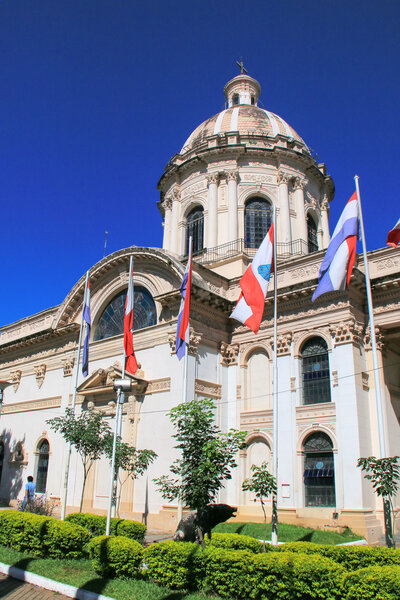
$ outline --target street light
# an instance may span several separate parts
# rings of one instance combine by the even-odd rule
[[[12,384],[13,383],[8,381],[2,380],[0,380],[0,415],[1,415],[3,399],[3,390],[7,388],[8,386]]]

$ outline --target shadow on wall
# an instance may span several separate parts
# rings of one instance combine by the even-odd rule
[[[24,454],[25,435],[21,440],[13,440],[11,430],[4,429],[0,435],[0,441],[2,442],[4,451],[3,456],[0,456],[0,496],[1,502],[7,505],[13,500],[16,500],[20,494],[24,484],[24,480],[26,460]]]

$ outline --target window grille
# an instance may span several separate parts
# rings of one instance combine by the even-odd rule
[[[270,203],[261,198],[253,198],[246,203],[245,212],[245,244],[247,248],[257,248],[259,247],[272,224],[272,209]]]
[[[317,227],[314,220],[311,216],[307,216],[307,221],[308,245],[308,252],[311,253],[318,251],[318,242]]]
[[[311,404],[322,403],[331,401],[329,362],[328,351],[326,343],[322,338],[313,338],[304,345],[302,352],[302,396],[303,404]]]
[[[309,436],[303,445],[304,457],[304,474],[303,472],[305,491],[305,505],[317,507],[334,507],[336,503],[335,500],[335,490],[334,459],[332,449],[332,443],[328,436],[322,432],[318,432]]]
[[[40,493],[44,493],[46,490],[47,476],[48,472],[49,452],[49,444],[47,440],[43,440],[38,448],[39,454],[37,470],[36,483],[36,492]]]
[[[202,251],[204,247],[204,212],[202,207],[197,207],[189,213],[187,218],[186,239],[186,255],[188,255],[189,247],[189,240],[190,236],[192,237],[193,251],[194,255]]]
[[[124,290],[115,296],[107,306],[100,317],[95,329],[94,336],[95,341],[122,334],[124,331],[124,318],[127,290]],[[133,330],[139,330],[156,324],[157,320],[156,309],[154,301],[150,293],[144,288],[140,286],[134,286]]]

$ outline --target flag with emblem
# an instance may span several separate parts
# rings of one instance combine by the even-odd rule
[[[393,229],[388,233],[387,240],[387,245],[391,246],[395,248],[399,247],[400,241],[400,219],[399,219]]]
[[[125,364],[125,370],[134,375],[138,368],[133,345],[133,326],[134,304],[134,296],[133,275],[132,270],[130,267],[128,290],[126,300],[124,320],[124,338]]]
[[[87,283],[85,298],[83,313],[83,321],[85,329],[85,336],[83,349],[82,366],[82,373],[85,378],[88,374],[89,356],[89,344],[91,324],[90,303],[90,282],[88,278]]]

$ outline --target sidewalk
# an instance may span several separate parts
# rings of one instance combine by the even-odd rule
[[[71,599],[57,593],[34,586],[10,577],[1,573],[0,574],[0,598],[3,600],[71,600]]]

